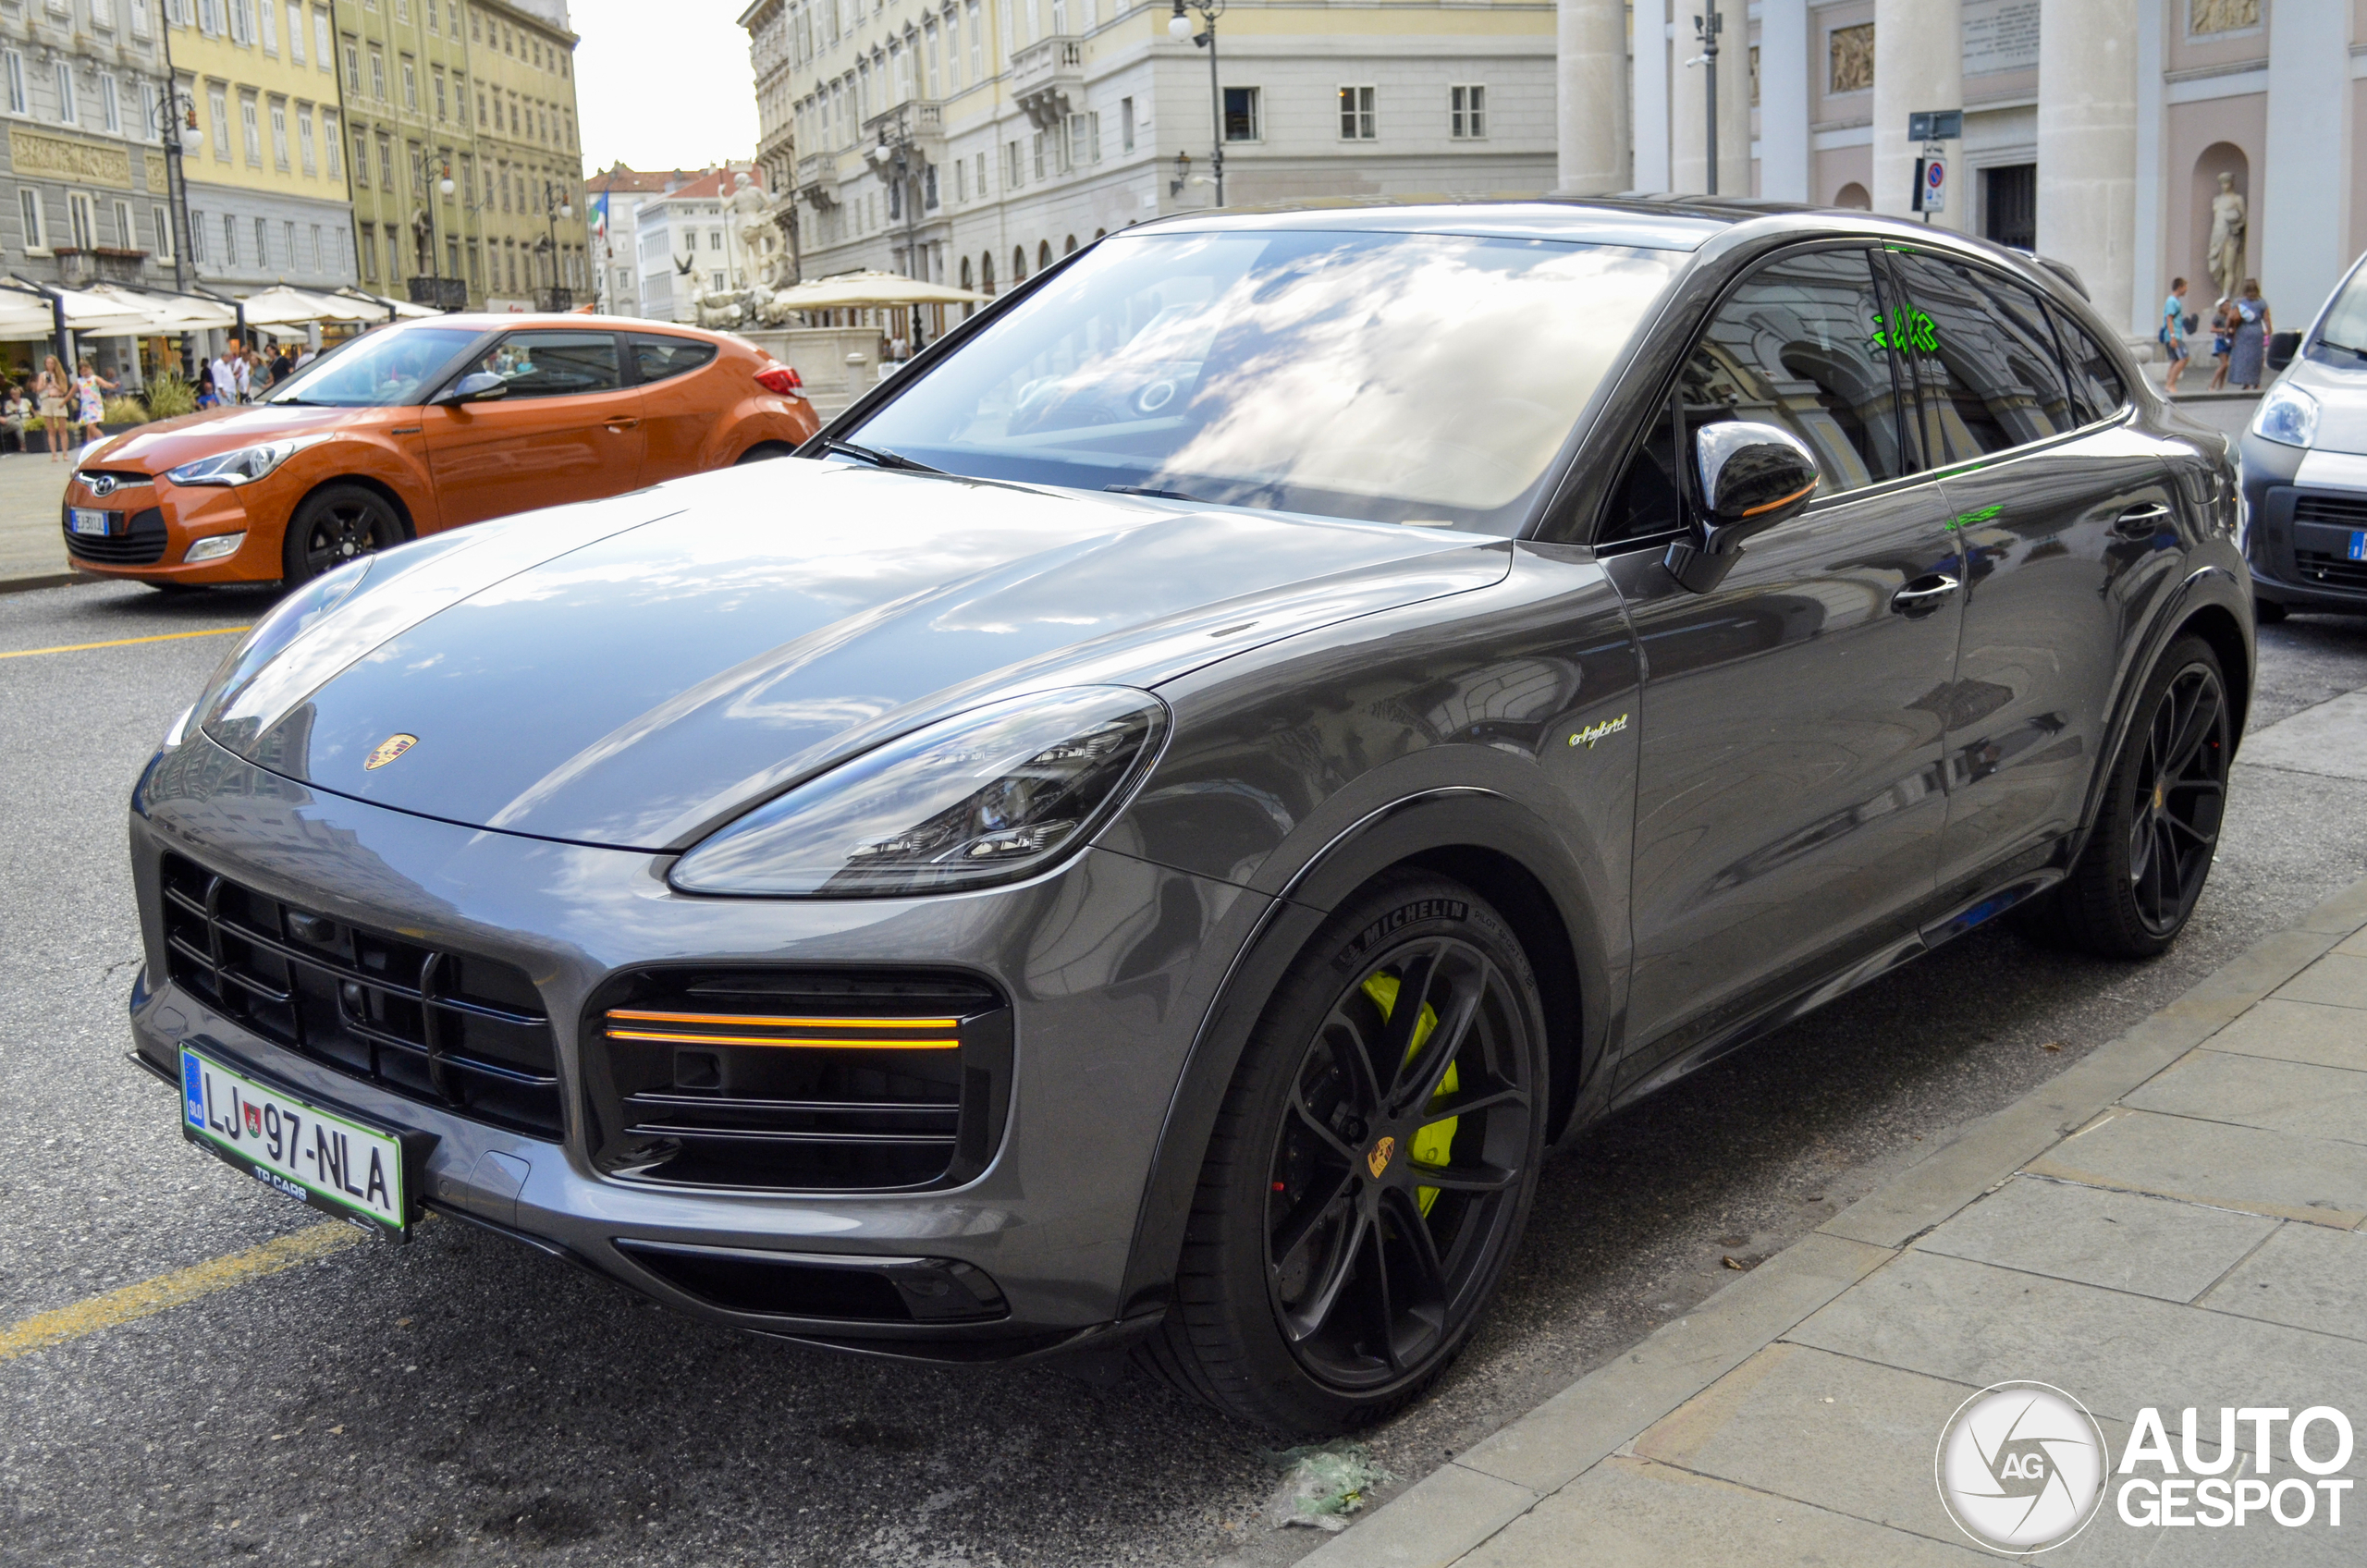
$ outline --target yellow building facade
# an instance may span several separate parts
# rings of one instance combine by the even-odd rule
[[[476,0],[470,6],[468,46],[472,68],[468,110],[476,144],[475,218],[484,249],[487,308],[564,308],[589,300],[594,289],[587,261],[587,226],[577,118],[573,54],[577,36],[565,26],[565,8],[533,1]]]

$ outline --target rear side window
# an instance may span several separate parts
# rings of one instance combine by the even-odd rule
[[[546,330],[511,333],[469,369],[497,374],[509,384],[508,398],[512,399],[617,391],[620,384],[617,342],[613,333]]]
[[[1947,259],[1895,251],[1891,258],[1902,276],[1909,309],[1903,325],[1913,348],[1925,447],[1939,460],[1957,461],[2002,451],[2067,432],[2076,425],[2054,342],[2036,300],[1993,274]]]
[[[2047,310],[2054,323],[2070,374],[2073,391],[2088,421],[2106,419],[2116,413],[2128,401],[2127,392],[2113,359],[2067,312],[2049,302]]]
[[[646,383],[671,378],[705,365],[717,356],[717,346],[709,342],[664,335],[631,334],[629,339],[640,381]]]

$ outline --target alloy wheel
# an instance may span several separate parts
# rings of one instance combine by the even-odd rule
[[[303,543],[303,562],[307,578],[321,575],[364,555],[373,554],[385,544],[382,513],[373,502],[358,497],[351,499],[340,498],[318,509],[310,521]]]
[[[1264,1250],[1269,1301],[1291,1353],[1321,1383],[1344,1391],[1380,1387],[1417,1372],[1456,1340],[1488,1292],[1497,1235],[1517,1221],[1534,1119],[1532,1065],[1540,1054],[1514,986],[1479,948],[1453,937],[1430,937],[1386,953],[1340,993],[1300,1061],[1270,1160]]]
[[[2203,664],[2189,665],[2173,679],[2152,716],[2133,786],[2128,874],[2138,915],[2148,931],[2157,937],[2176,930],[2186,918],[2201,888],[2214,853],[2225,807],[2228,763],[2228,708],[2217,672]]]

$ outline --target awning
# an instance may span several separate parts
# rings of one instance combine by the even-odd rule
[[[176,334],[234,326],[235,316],[229,305],[198,296],[130,290],[110,284],[99,284],[82,293],[124,313],[136,313],[145,318],[145,325],[129,330],[141,334]],[[100,335],[107,329],[98,326],[85,326],[77,321],[75,308],[68,303],[67,325],[76,330]]]
[[[985,303],[988,296],[960,288],[881,271],[872,270],[837,276],[776,291],[772,304],[784,310],[809,311],[924,304]]]
[[[383,304],[342,296],[318,294],[281,285],[259,292],[242,301],[245,318],[250,327],[303,326],[317,322],[382,322],[386,317]]]
[[[360,289],[350,288],[338,290],[337,297],[347,300],[375,303],[376,311],[370,319],[385,319],[385,312],[391,310],[395,317],[401,319],[428,318],[445,313],[432,308],[418,305]]]
[[[54,335],[55,320],[47,298],[31,291],[0,285],[0,340],[46,339]]]

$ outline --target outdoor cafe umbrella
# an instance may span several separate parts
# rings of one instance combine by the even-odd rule
[[[987,295],[874,269],[829,277],[780,289],[773,297],[773,304],[785,310],[808,311],[932,304],[987,303]]]
[[[348,297],[312,293],[279,284],[243,300],[244,319],[253,327],[282,327],[303,326],[317,322],[374,322],[384,319],[384,308]]]

